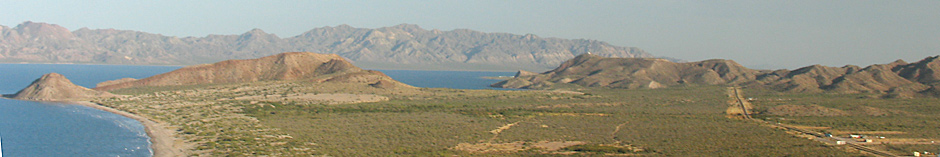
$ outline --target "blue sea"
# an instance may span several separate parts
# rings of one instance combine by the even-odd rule
[[[142,125],[133,119],[83,106],[68,104],[0,99],[0,141],[2,141],[2,155],[10,157],[31,156],[151,156],[150,143]],[[117,65],[82,65],[60,64],[0,64],[0,94],[13,94],[44,74],[53,72],[63,74],[75,84],[86,87],[94,87],[96,83],[123,78],[143,78],[181,68],[177,66],[139,66]],[[393,70],[379,70],[391,77],[404,83],[418,87],[468,89],[495,89],[487,85],[500,81],[480,78],[486,76],[513,76],[514,72],[429,71]]]
[[[0,140],[2,140],[2,152],[4,156],[14,157],[27,156],[151,156],[149,137],[145,134],[144,127],[138,122],[129,118],[84,106],[67,104],[0,99]],[[13,94],[44,74],[53,72],[62,74],[79,86],[92,87],[99,82],[129,77],[134,78],[142,78],[173,70],[180,67],[156,66],[79,65],[47,64],[0,64],[0,94]]]
[[[475,71],[426,71],[404,70],[377,70],[384,73],[390,77],[403,83],[418,87],[435,88],[471,89],[491,89],[506,90],[508,89],[488,87],[490,85],[498,82],[501,80],[484,79],[481,77],[488,76],[492,77],[499,76],[514,76],[516,72],[497,72]]]

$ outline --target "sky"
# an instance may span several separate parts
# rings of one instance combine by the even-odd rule
[[[934,0],[877,1],[861,0],[780,0],[740,0],[679,1],[665,0],[648,1],[634,0],[603,1],[561,0],[505,0],[429,1],[425,0],[405,1],[341,1],[307,0],[254,1],[244,0],[210,1],[201,0],[121,1],[85,0],[79,1],[21,0],[2,0],[0,4],[0,25],[12,27],[25,21],[43,22],[59,25],[73,30],[81,28],[134,30],[179,37],[193,36],[202,37],[211,34],[241,34],[256,27],[284,38],[295,36],[314,28],[345,24],[361,28],[375,28],[392,26],[405,23],[418,25],[425,29],[453,30],[459,29],[520,34],[533,34],[543,37],[601,40],[617,46],[637,47],[655,55],[694,61],[709,59],[731,59],[750,68],[765,69],[792,69],[815,64],[831,66],[881,64],[900,59],[910,62],[916,62],[928,56],[940,55],[940,1]]]

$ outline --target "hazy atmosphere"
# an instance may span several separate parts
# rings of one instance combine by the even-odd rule
[[[487,32],[501,32],[573,39],[592,39],[609,42],[614,45],[637,47],[657,56],[665,56],[693,61],[716,58],[731,59],[751,68],[794,68],[814,64],[837,66],[848,64],[865,65],[890,62],[897,59],[915,62],[927,56],[937,55],[940,43],[940,1],[712,1],[706,2],[686,1],[427,1],[176,1],[4,1],[0,2],[0,25],[12,27],[25,21],[43,22],[60,25],[73,30],[80,28],[133,30],[181,37],[190,36],[202,37],[211,34],[240,34],[255,28],[283,37],[291,37],[314,28],[347,24],[354,27],[373,28],[392,26],[403,23],[416,24],[425,29],[453,30],[463,28]]]
[[[554,0],[376,1],[109,1],[0,1],[0,101],[0,156],[376,156],[890,156],[936,156],[940,149],[940,50],[940,0],[876,1],[855,0],[835,1],[728,1]]]

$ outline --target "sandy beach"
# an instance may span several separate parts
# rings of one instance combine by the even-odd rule
[[[146,132],[150,138],[151,148],[153,151],[153,157],[189,156],[188,148],[189,146],[180,140],[175,138],[173,130],[169,129],[163,124],[158,123],[144,117],[138,115],[101,105],[96,103],[85,101],[68,102],[68,103],[86,106],[120,115],[137,120],[144,126]]]

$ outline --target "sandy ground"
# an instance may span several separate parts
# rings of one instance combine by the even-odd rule
[[[146,132],[150,138],[151,143],[151,148],[153,151],[153,157],[160,157],[185,156],[190,155],[187,148],[193,145],[189,144],[186,144],[173,136],[174,132],[163,124],[158,123],[144,117],[134,114],[104,106],[94,103],[86,101],[80,101],[78,102],[70,102],[68,103],[86,106],[120,115],[137,120],[144,126]]]

